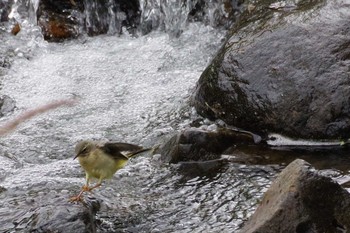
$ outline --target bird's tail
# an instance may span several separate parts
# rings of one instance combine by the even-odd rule
[[[150,148],[145,148],[132,152],[131,152],[126,155],[129,158],[135,157],[134,156],[147,151],[151,151],[153,155],[154,153],[154,152],[158,149],[160,145],[155,146]]]

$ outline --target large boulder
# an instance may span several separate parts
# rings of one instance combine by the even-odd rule
[[[350,134],[350,74],[349,70],[350,60],[350,12],[348,7],[349,1],[302,0],[293,5],[286,5],[282,2],[271,4],[275,1],[257,1],[256,5],[249,5],[248,9],[243,13],[240,20],[231,30],[229,38],[216,57],[203,73],[198,82],[192,101],[198,112],[202,115],[211,119],[222,119],[228,124],[260,134],[277,133],[292,137],[314,139],[348,138]]]
[[[240,233],[264,233],[279,232],[288,233],[323,232],[327,233],[346,232],[350,229],[350,194],[338,184],[330,178],[321,175],[304,160],[297,159],[286,167],[280,174],[264,195],[260,205],[242,229]]]

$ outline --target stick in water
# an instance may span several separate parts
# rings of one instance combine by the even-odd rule
[[[72,106],[78,101],[75,99],[67,99],[63,100],[60,100],[52,102],[25,112],[13,120],[11,120],[7,122],[2,126],[0,126],[0,136],[3,136],[11,132],[21,123],[39,114],[41,114],[47,111],[63,106]]]

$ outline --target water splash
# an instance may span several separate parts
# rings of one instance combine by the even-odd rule
[[[11,11],[9,15],[9,19],[14,19],[16,22],[21,24],[26,23],[33,25],[37,25],[37,12],[39,5],[40,0],[14,0],[14,2],[12,6]]]
[[[141,16],[141,30],[144,34],[152,30],[158,28],[167,32],[172,37],[178,37],[186,26],[188,21],[189,14],[196,4],[197,0],[178,1],[174,0],[164,0],[166,1],[154,0],[147,1],[145,0],[140,0]]]
[[[39,5],[40,0],[14,0],[11,10],[8,16],[10,22],[8,25],[8,31],[11,31],[15,24],[19,24],[20,30],[15,39],[11,38],[3,43],[8,46],[13,45],[15,54],[21,57],[28,57],[34,51],[36,47],[46,47],[47,43],[46,43],[42,34],[41,28],[37,24],[37,13]]]
[[[181,1],[169,0],[162,1],[158,0],[139,0],[141,12],[140,27],[141,32],[144,34],[156,29],[165,31],[172,37],[178,37],[187,26],[189,22],[200,21],[213,27],[229,27],[234,20],[236,14],[240,12],[240,7],[238,1],[234,0],[211,0],[207,1],[199,0],[185,0]]]
[[[85,27],[89,35],[94,35],[104,33],[111,34],[109,35],[117,34],[121,34],[123,31],[123,27],[126,26],[130,29],[135,26],[135,22],[138,18],[138,5],[136,5],[134,1],[126,2],[119,1],[113,0],[102,1],[96,0],[84,0],[84,12],[81,17],[85,20]]]
[[[72,16],[78,18],[77,22],[82,29],[86,31],[88,35],[109,34],[122,34],[126,29],[135,33],[134,29],[139,28],[142,34],[146,34],[154,30],[159,30],[167,32],[171,38],[180,36],[187,27],[189,22],[200,21],[215,27],[223,25],[222,21],[232,21],[231,14],[237,7],[237,1],[219,0],[202,1],[198,0],[144,0],[124,1],[108,0],[104,1],[94,0],[83,0],[81,8],[74,6],[67,10]],[[36,26],[38,19],[38,7],[43,8],[40,4],[40,0],[14,0],[9,18],[13,21],[22,25],[29,25]]]
[[[107,4],[112,6],[109,6],[111,7],[106,6],[100,1],[96,0],[92,1],[88,0],[84,0],[84,11],[85,23],[85,27],[89,35],[93,34],[92,35],[102,31],[102,32],[106,32],[108,29],[108,25],[109,23],[111,27],[116,27],[116,23],[113,20],[115,13],[113,8],[113,4]],[[113,28],[114,31],[117,28]],[[107,1],[110,2],[114,2],[112,1]]]
[[[312,148],[321,147],[341,147],[342,143],[338,140],[339,141],[316,141],[299,139],[295,139],[289,138],[285,136],[277,134],[270,134],[268,137],[267,144],[274,147],[308,147]]]
[[[29,6],[29,10],[28,12],[29,14],[28,19],[29,17],[29,22],[34,25],[37,25],[37,12],[39,5],[39,1],[41,0],[30,0],[29,3],[30,3]]]
[[[171,37],[179,37],[186,25],[188,20],[188,16],[190,12],[193,8],[197,1],[187,0],[186,5],[184,2],[173,0],[167,0],[169,1],[164,1],[163,8],[164,13],[165,17],[164,19],[165,27],[165,31],[167,31]]]

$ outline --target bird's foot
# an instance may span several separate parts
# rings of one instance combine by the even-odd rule
[[[69,202],[73,203],[76,202],[83,202],[83,199],[81,194],[79,194],[79,195],[71,197],[69,200]]]
[[[83,202],[83,198],[82,197],[84,192],[89,191],[90,191],[90,188],[86,185],[84,185],[78,195],[76,196],[71,197],[69,201],[72,202]]]
[[[83,202],[83,198],[82,197],[84,192],[92,192],[92,190],[96,188],[101,186],[101,184],[99,183],[94,186],[90,187],[88,185],[84,185],[81,190],[79,194],[76,196],[71,197],[69,200],[71,202]]]
[[[92,192],[92,190],[97,188],[101,186],[101,184],[99,183],[91,187],[85,186],[83,186],[82,190],[89,192],[93,193]]]
[[[82,188],[82,192],[91,192],[92,188],[88,187],[90,186],[84,185]]]

